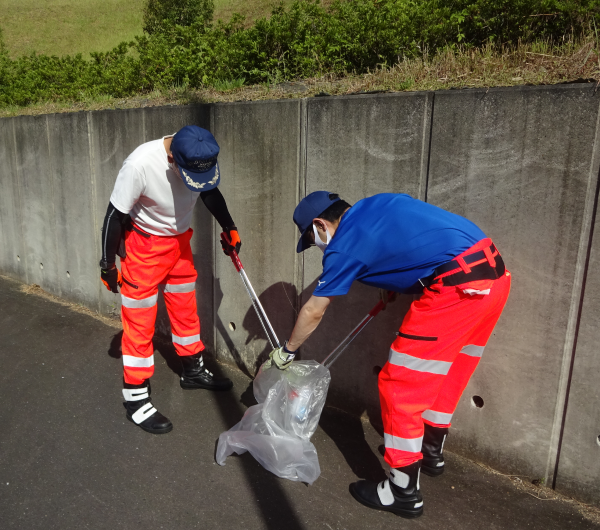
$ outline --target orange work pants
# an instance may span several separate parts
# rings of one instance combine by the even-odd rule
[[[195,289],[197,273],[194,267],[190,241],[193,232],[191,228],[187,232],[176,236],[157,236],[149,234],[142,235],[134,230],[127,232],[125,242],[126,258],[121,261],[123,282],[121,290],[122,302],[121,312],[123,325],[122,354],[124,369],[124,382],[132,384],[140,384],[154,374],[154,360],[152,338],[154,334],[159,286],[162,290],[171,325],[173,342],[178,356],[189,356],[204,350],[204,346],[200,339],[200,324],[197,312]]]
[[[489,338],[499,318],[508,297],[511,281],[510,272],[506,271],[504,275],[492,282],[489,294],[465,294],[462,290],[472,285],[444,286],[440,280],[428,287],[418,300],[413,302],[400,328],[400,334],[391,347],[388,361],[379,375],[379,389],[384,429],[385,460],[393,468],[404,467],[422,458],[421,449],[425,422],[436,427],[448,427],[459,400],[470,378],[477,366]],[[483,246],[479,243],[461,255],[463,257],[479,249]]]

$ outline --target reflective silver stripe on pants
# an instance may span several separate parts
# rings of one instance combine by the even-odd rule
[[[127,367],[150,367],[154,366],[154,355],[152,354],[151,356],[146,358],[140,357],[136,357],[128,355],[123,355],[122,357],[123,361],[123,365]]]
[[[413,439],[409,439],[403,438],[386,433],[384,433],[384,443],[386,448],[387,448],[417,453],[421,451],[423,436]]]
[[[122,306],[128,308],[149,308],[157,305],[158,293],[146,298],[142,299],[135,299],[131,298],[121,295],[122,299]]]
[[[160,286],[165,292],[176,293],[187,293],[195,291],[195,282],[190,283],[180,284],[161,284]]]
[[[453,414],[439,412],[431,410],[427,410],[422,413],[422,418],[433,423],[443,425],[450,424]]]
[[[451,367],[452,363],[443,361],[425,360],[414,357],[404,353],[400,353],[390,348],[389,361],[390,363],[397,366],[405,367],[411,370],[436,374],[446,375]]]
[[[465,345],[461,350],[460,353],[466,354],[466,355],[474,357],[482,357],[483,352],[484,350],[484,346],[469,345]]]
[[[200,336],[199,334],[191,336],[184,337],[180,337],[173,334],[172,335],[172,342],[175,344],[183,345],[184,346],[192,344],[200,341]]]

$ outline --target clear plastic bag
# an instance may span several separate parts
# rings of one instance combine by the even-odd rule
[[[264,367],[270,365],[269,361],[262,366],[253,383],[254,394],[258,404],[249,408],[240,422],[230,429],[220,435],[215,459],[219,465],[224,465],[226,457],[234,453],[243,454],[248,450],[263,467],[280,477],[312,484],[321,474],[316,450],[310,439],[316,430],[325,401],[331,377],[328,369],[315,361],[294,361],[287,370],[279,370],[274,366]]]

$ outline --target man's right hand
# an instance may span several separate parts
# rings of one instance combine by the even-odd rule
[[[122,281],[121,274],[115,264],[111,264],[113,265],[106,269],[101,269],[101,280],[109,291],[111,291],[114,293],[118,293],[118,287],[122,285]]]

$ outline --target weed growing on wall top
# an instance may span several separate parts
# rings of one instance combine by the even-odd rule
[[[245,26],[243,17],[234,15],[229,22],[208,23],[212,0],[201,0],[205,14],[167,19],[172,11],[159,12],[158,7],[177,3],[190,7],[193,0],[151,0],[148,4],[157,7],[153,26],[132,42],[121,44],[108,53],[94,53],[89,61],[80,55],[55,57],[34,54],[12,60],[0,49],[0,106],[25,105],[40,101],[80,100],[102,96],[123,97],[174,87],[231,87],[240,82],[274,84],[284,81],[325,75],[358,74],[393,66],[404,60],[422,58],[447,49],[467,49],[490,45],[498,47],[531,42],[537,39],[553,42],[600,27],[600,2],[596,0],[455,0],[451,3],[444,0],[336,0],[326,8],[315,0],[297,0],[286,10],[282,5],[275,7],[270,18],[259,19],[250,27]]]

